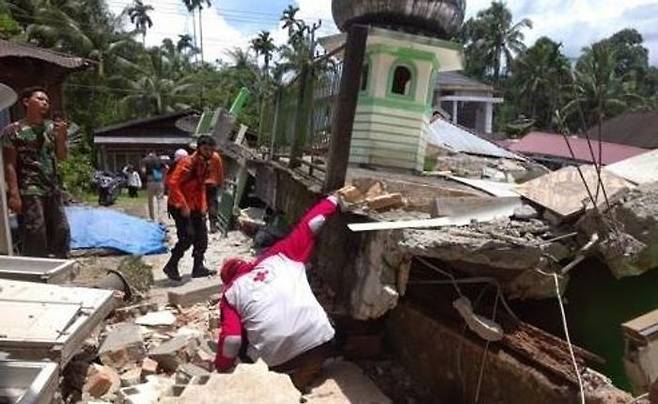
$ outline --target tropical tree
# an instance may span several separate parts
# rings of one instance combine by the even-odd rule
[[[282,16],[280,20],[283,24],[282,28],[288,30],[289,38],[294,36],[295,31],[299,31],[301,27],[299,23],[303,23],[303,21],[297,19],[296,16],[297,12],[299,12],[299,8],[292,5],[288,5],[288,7],[283,11]]]
[[[267,75],[268,73],[271,60],[277,48],[274,43],[269,31],[261,31],[256,38],[251,41],[251,48],[255,51],[257,55],[260,55],[264,57],[264,70]]]
[[[574,71],[574,83],[572,87],[573,98],[564,108],[564,116],[576,116],[577,128],[584,131],[595,125],[599,125],[606,119],[619,114],[630,108],[646,106],[646,99],[637,93],[635,82],[629,79],[628,75],[622,76],[617,73],[617,61],[615,51],[607,43],[599,43],[585,49]]]
[[[212,6],[211,0],[183,0],[184,5],[185,5],[189,12],[191,12],[194,21],[194,10],[198,10],[200,45],[200,52],[202,64],[204,62],[203,39],[202,18],[202,14],[204,3],[208,7]]]
[[[195,85],[184,81],[182,73],[172,59],[166,55],[166,51],[161,48],[152,48],[142,55],[137,63],[132,64],[129,70],[131,74],[120,74],[112,78],[112,84],[125,90],[125,94],[120,101],[124,106],[137,112],[142,116],[155,115],[190,107],[188,102],[193,95],[189,93]],[[165,48],[172,48],[170,41],[165,44]]]
[[[145,39],[146,31],[151,28],[153,24],[152,20],[148,14],[149,12],[154,10],[153,6],[143,4],[142,0],[135,0],[132,6],[128,7],[126,11],[129,16],[131,23],[135,24],[136,30],[142,34],[143,43],[145,46]]]
[[[467,71],[483,78],[488,76],[493,78],[493,82],[498,85],[500,81],[501,73],[508,71],[515,57],[525,50],[523,29],[532,27],[532,22],[528,19],[523,19],[519,22],[513,23],[512,13],[503,2],[492,2],[489,8],[478,12],[476,19],[469,19],[464,25],[460,35],[466,46]]]
[[[554,130],[553,118],[555,111],[564,106],[565,100],[563,96],[565,86],[571,85],[570,62],[560,50],[562,45],[557,43],[546,37],[542,37],[531,47],[521,54],[512,65],[512,75],[509,87],[512,96],[507,98],[517,106],[517,114],[521,114],[530,119],[535,127],[545,130]]]
[[[199,51],[194,44],[193,39],[188,33],[183,35],[179,35],[179,39],[176,45],[177,50],[182,53],[189,52],[191,55]]]

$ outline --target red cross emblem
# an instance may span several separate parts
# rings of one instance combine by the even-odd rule
[[[254,277],[254,281],[257,282],[263,282],[266,280],[266,276],[268,273],[268,271],[266,269],[265,271],[261,271],[257,272],[256,276]]]

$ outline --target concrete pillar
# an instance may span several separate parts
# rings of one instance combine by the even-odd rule
[[[489,102],[486,103],[485,118],[485,133],[489,134],[492,133],[493,129],[493,103]]]
[[[453,106],[452,121],[454,124],[458,124],[458,101],[454,100],[453,101]]]

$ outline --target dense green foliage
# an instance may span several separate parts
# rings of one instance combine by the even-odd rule
[[[649,65],[648,49],[644,47],[642,35],[636,29],[624,29],[603,40],[583,49],[581,56],[572,62],[562,52],[562,45],[546,37],[539,38],[532,46],[526,47],[523,42],[525,30],[532,29],[532,22],[526,19],[516,22],[504,2],[494,1],[489,8],[481,11],[476,16],[465,23],[458,37],[465,45],[467,74],[493,84],[496,90],[503,95],[506,101],[504,105],[498,107],[496,118],[496,130],[512,136],[519,136],[532,129],[548,131],[567,131],[573,133],[586,130],[600,122],[629,110],[658,108],[658,68]]]
[[[282,12],[281,25],[288,33],[288,42],[277,48],[269,32],[263,31],[254,38],[248,49],[234,49],[224,61],[204,62],[198,57],[202,49],[193,36],[183,35],[164,40],[160,46],[145,47],[143,40],[147,29],[167,22],[151,19],[152,7],[136,0],[117,16],[110,13],[104,0],[0,0],[0,37],[34,44],[77,55],[94,61],[94,69],[72,75],[65,84],[65,96],[69,116],[84,129],[84,150],[92,151],[91,133],[94,129],[112,123],[189,108],[200,110],[229,106],[241,87],[247,87],[254,97],[239,118],[253,129],[261,128],[260,122],[270,117],[266,110],[276,87],[302,71],[315,53],[315,27],[297,18],[298,8],[291,6]],[[528,48],[524,44],[524,35],[533,25],[528,19],[517,21],[503,2],[492,2],[490,6],[465,23],[457,38],[465,44],[466,74],[493,84],[506,101],[496,112],[496,130],[519,136],[529,129],[580,131],[629,109],[654,108],[658,100],[658,68],[649,65],[648,51],[643,45],[643,37],[635,29],[625,29],[585,49],[577,60],[570,60],[563,54],[562,45],[544,37]],[[211,5],[210,0],[181,0],[191,13]]]

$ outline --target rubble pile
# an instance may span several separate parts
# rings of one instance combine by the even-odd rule
[[[114,403],[154,403],[167,396],[175,396],[194,380],[207,375],[213,370],[219,321],[216,300],[183,308],[159,308],[153,304],[142,304],[117,310],[104,329],[97,341],[101,341],[93,354],[80,355],[68,366],[64,376],[70,402],[77,400]]]
[[[438,259],[471,276],[478,276],[485,272],[498,279],[507,295],[513,298],[554,298],[554,288],[552,279],[539,274],[536,270],[548,271],[556,267],[557,263],[571,256],[574,246],[571,239],[556,240],[565,233],[539,219],[521,220],[511,218],[498,220],[488,223],[480,223],[467,226],[446,228],[441,231],[429,230],[404,230],[404,236],[399,245],[408,254]]]
[[[581,219],[578,224],[579,230],[587,235],[598,233],[601,240],[597,247],[597,252],[599,256],[617,278],[640,275],[651,269],[658,267],[658,255],[655,250],[658,243],[658,222],[655,217],[658,210],[658,183],[647,183],[629,191],[617,202],[612,205],[609,211],[601,213],[593,212]]]

